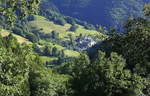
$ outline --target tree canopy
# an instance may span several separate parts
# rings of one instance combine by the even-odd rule
[[[40,0],[1,0],[0,3],[0,16],[3,16],[7,18],[5,18],[7,23],[10,24],[11,24],[17,20],[15,19],[18,19],[23,18],[30,14],[35,14],[37,11],[38,6],[40,2]]]
[[[149,17],[150,15],[150,4],[146,4],[144,8],[144,11],[145,15]]]

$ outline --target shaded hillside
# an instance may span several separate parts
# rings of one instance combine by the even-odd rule
[[[59,8],[60,12],[66,15],[72,16],[85,21],[90,22],[88,23],[99,24],[101,21],[101,25],[105,25],[109,23],[106,23],[108,18],[106,18],[106,7],[104,7],[108,5],[106,0],[86,0],[88,1],[84,0],[83,1],[81,0],[68,0],[68,3],[67,0],[63,1],[57,0],[53,0],[54,4],[57,4],[55,5]],[[102,18],[104,19],[101,19]]]
[[[117,24],[121,24],[123,19],[124,20],[127,19],[129,16],[134,17],[139,17],[143,16],[142,9],[145,2],[148,2],[148,0],[111,0],[113,1],[105,0],[86,0],[88,1],[82,0],[53,0],[53,3],[57,6],[61,13],[78,18],[82,20],[88,21],[89,23],[96,24],[100,24],[108,27],[109,25],[113,26]]]

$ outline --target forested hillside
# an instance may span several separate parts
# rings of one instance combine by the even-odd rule
[[[150,22],[150,5],[148,0],[104,0],[31,0],[0,0],[0,96],[150,96]],[[119,30],[120,27],[123,30]]]
[[[129,17],[141,17],[143,16],[142,9],[145,3],[149,1],[147,0],[47,0],[50,1],[56,5],[60,11],[62,13],[66,15],[72,16],[88,22],[94,24],[100,24],[108,27],[118,25],[120,24]]]

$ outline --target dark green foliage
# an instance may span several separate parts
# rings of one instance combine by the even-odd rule
[[[0,16],[0,27],[3,27],[1,28],[6,29],[8,27],[5,20],[4,16]]]
[[[72,25],[73,25],[77,23],[75,19],[71,17],[67,16],[65,18],[66,22]]]
[[[39,38],[40,40],[39,34],[41,30],[40,29],[36,29],[32,28],[31,27],[28,23],[28,21],[19,21],[15,24],[14,25],[13,29],[12,27],[12,32],[18,35],[22,35],[21,36],[26,38],[30,40],[28,41],[34,42],[38,42]]]
[[[69,49],[71,49],[75,50],[77,44],[76,43],[74,36],[71,34],[67,35],[69,36],[69,46],[70,44]]]
[[[145,5],[143,10],[144,10],[145,15],[149,17],[150,15],[150,4],[147,4]]]
[[[70,62],[59,69],[59,71],[62,70],[61,72],[66,74],[70,74],[72,77],[69,82],[70,82],[70,86],[68,87],[71,87],[74,93],[70,96],[101,96],[137,96],[137,93],[139,96],[139,94],[144,96],[143,90],[145,87],[147,83],[146,83],[145,79],[133,73],[131,73],[131,71],[127,69],[125,69],[126,63],[124,59],[120,56],[119,57],[116,53],[112,53],[110,57],[106,58],[105,53],[101,52],[99,52],[99,56],[97,60],[94,61],[90,61],[87,55],[82,55],[77,59]]]
[[[77,30],[78,26],[74,24],[70,27],[69,31],[71,31],[75,32]]]
[[[63,25],[63,27],[66,23],[66,21],[62,18],[57,18],[59,19],[55,19],[55,24]]]
[[[27,20],[30,21],[34,21],[36,18],[33,16],[28,16]]]
[[[59,53],[58,48],[54,47],[52,49],[52,56],[59,56]]]
[[[58,39],[59,37],[59,33],[56,31],[52,31],[51,34],[51,38],[54,39]]]
[[[28,78],[30,59],[30,54],[27,47],[23,46],[22,47],[13,39],[12,35],[8,35],[10,36],[5,39],[2,39],[1,37],[0,41],[2,41],[0,49],[0,63],[1,61],[0,68],[0,88],[1,96],[29,96],[30,94],[30,90],[28,82]],[[22,50],[25,49],[27,50]]]
[[[1,0],[0,3],[0,15],[5,17],[6,21],[6,23],[11,25],[13,23],[16,21],[16,17],[18,19],[21,19],[29,15],[34,14],[37,12],[38,5],[40,2],[40,0],[28,0],[24,1],[20,0]]]
[[[67,92],[68,92],[66,88],[66,81],[68,80],[68,76],[63,75],[55,74],[49,69],[45,68],[45,67],[38,56],[34,55],[30,48],[25,45],[22,45],[18,44],[14,37],[10,34],[8,37],[4,38],[0,37],[0,82],[0,92],[1,92],[0,96],[66,96]]]
[[[38,42],[38,38],[33,34],[31,33],[27,33],[26,36],[26,38],[30,40],[30,41],[36,43],[34,42]]]
[[[112,51],[118,52],[118,53],[123,55],[123,57],[127,60],[128,68],[133,69],[131,70],[136,70],[137,72],[142,74],[145,75],[147,74],[147,72],[149,73],[148,69],[147,69],[149,65],[148,64],[150,55],[150,26],[150,22],[144,19],[140,18],[135,18],[137,19],[132,19],[126,22],[125,27],[128,33],[126,34],[121,35],[116,37],[111,38],[107,41],[109,45],[113,45],[111,47]]]
[[[84,28],[85,26],[85,29],[91,30],[95,30],[96,29],[94,25],[90,24],[85,24]]]
[[[44,55],[47,56],[52,56],[52,48],[48,46],[45,46],[44,51]]]
[[[65,19],[63,18],[66,17],[54,11],[52,11],[49,9],[50,10],[44,9],[46,10],[42,9],[40,11],[40,15],[44,16],[45,17],[49,20],[52,20],[55,24],[64,25],[67,23]]]
[[[108,9],[110,14],[107,14],[110,16],[107,18],[111,18],[109,19],[111,22],[111,24],[112,22],[115,27],[119,26],[118,27],[123,24],[123,22],[129,18],[130,17],[134,18],[137,17],[142,17],[144,16],[142,10],[142,9],[144,5],[144,1],[142,0],[129,0],[125,1],[121,0],[112,0],[111,3],[113,4],[112,8]]]
[[[50,58],[50,56],[55,57],[61,57],[61,58],[65,57],[64,50],[60,50],[60,49],[54,46],[50,45],[46,45],[43,49],[43,52],[42,50],[41,55],[45,56],[49,56]]]
[[[29,80],[30,84],[31,96],[66,96],[67,92],[66,86],[66,82],[68,78],[68,77],[64,75],[54,74],[51,70],[46,68],[42,65],[41,66],[42,62],[39,61],[39,58],[33,60],[36,62],[33,64],[31,68],[32,68],[29,74]]]
[[[109,38],[108,38],[102,43],[98,45],[98,43],[93,50],[98,50],[100,49],[106,51],[107,55],[105,56],[108,57],[112,56],[111,52],[116,52],[124,57],[126,61],[126,64],[124,64],[124,68],[122,70],[126,69],[134,74],[139,74],[135,76],[137,76],[141,78],[146,78],[148,82],[148,84],[143,91],[143,93],[147,96],[149,96],[149,78],[150,70],[149,72],[150,58],[150,22],[148,19],[140,18],[129,18],[124,24],[124,26],[126,33],[122,34],[116,32],[119,32],[114,28],[112,28],[110,35],[109,33]],[[122,91],[126,93],[137,93],[134,95],[132,94],[130,95],[133,96],[139,96],[137,95],[138,91],[137,92],[136,88],[130,88],[126,90]],[[125,95],[126,96],[130,96],[125,94],[122,94],[118,95],[114,95],[116,96],[121,96]],[[95,60],[95,58],[93,59],[94,55],[92,54],[89,56],[94,60]],[[119,65],[119,64],[116,63],[117,65],[116,69]],[[97,51],[93,53],[96,53],[97,55]],[[102,68],[102,70],[104,69],[106,68]],[[114,96],[113,95],[109,95],[112,96]],[[96,68],[98,67],[93,67]],[[131,82],[133,83],[132,80]],[[115,88],[117,87],[116,85]],[[114,60],[116,60],[115,58]],[[119,69],[121,69],[120,67]],[[111,78],[110,80],[112,80]],[[128,92],[126,91],[128,90]],[[112,90],[111,92],[113,92]],[[106,96],[105,94],[104,96]],[[133,89],[135,90],[132,90]]]
[[[39,47],[38,44],[34,43],[32,46],[34,52],[39,53],[37,54],[42,55],[42,51]]]
[[[56,9],[47,10],[52,7],[46,8],[51,4],[45,0],[43,1],[44,3],[41,7],[40,14],[44,16],[49,20],[53,20],[56,24],[65,25],[67,21],[72,25],[69,31],[74,31],[78,28],[78,24],[84,25],[85,28],[91,30],[95,30],[95,29],[108,35],[108,38],[96,45],[97,50],[90,55],[90,59],[87,55],[82,52],[79,57],[73,58],[75,57],[68,58],[65,53],[66,49],[62,47],[62,49],[54,43],[63,43],[69,49],[75,50],[76,46],[76,41],[75,36],[68,32],[68,39],[67,43],[61,42],[58,32],[54,31],[48,34],[42,34],[43,29],[39,28],[30,27],[27,20],[31,21],[37,19],[32,16],[26,20],[20,21],[19,20],[15,23],[13,28],[9,28],[6,22],[11,23],[15,22],[15,18],[22,18],[29,14],[31,14],[28,10],[32,7],[37,7],[38,1],[27,0],[26,2],[31,2],[31,6],[26,7],[27,4],[20,0],[24,5],[17,10],[25,9],[22,15],[16,12],[15,5],[19,6],[18,1],[13,1],[6,0],[7,3],[11,5],[9,10],[1,10],[2,6],[0,8],[0,12],[4,11],[9,12],[0,17],[0,24],[1,28],[12,29],[13,33],[17,34],[28,39],[34,44],[30,47],[24,44],[17,43],[17,39],[11,34],[5,37],[0,36],[0,96],[149,96],[150,92],[150,81],[149,77],[150,71],[150,21],[146,19],[140,18],[131,18],[123,24],[126,32],[125,34],[119,34],[117,30],[112,26],[110,30],[112,32],[108,34],[108,33],[105,28],[99,25],[96,27],[92,25],[87,23],[71,17],[67,17],[62,15],[57,12],[51,11]],[[120,17],[126,8],[120,9],[120,2],[122,6],[126,4],[124,1],[118,1],[117,6],[114,6],[114,9],[110,12],[120,12]],[[74,3],[81,4],[72,7],[84,7],[91,1],[87,0],[75,0]],[[56,58],[56,60],[46,62],[47,67],[43,65],[44,60],[41,60],[42,56],[47,59],[54,59],[52,57]],[[144,7],[145,15],[149,16],[149,4]],[[133,0],[130,0],[127,5],[131,2],[134,4],[137,2]],[[8,21],[5,21],[4,16],[7,15]],[[118,17],[118,15],[111,14],[115,17],[114,18]],[[116,19],[123,20],[125,17]],[[105,51],[106,52],[98,51],[98,49]],[[80,35],[81,39],[85,36]],[[97,55],[96,57],[94,56],[95,52]],[[48,67],[51,63],[52,67]],[[66,1],[60,1],[63,2],[70,2]],[[135,5],[134,8],[137,8],[137,6]],[[0,4],[4,4],[1,2],[0,0]],[[118,24],[118,21],[114,22]],[[101,48],[97,48],[98,45]],[[14,9],[14,12],[11,10]]]
[[[12,30],[14,34],[15,33],[16,34],[24,37],[24,35],[22,29],[18,27],[14,27]]]
[[[97,25],[96,27],[97,31],[101,33],[106,34],[108,33],[108,31],[106,27],[102,27],[101,25]]]

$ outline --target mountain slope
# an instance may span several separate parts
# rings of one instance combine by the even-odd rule
[[[18,42],[22,44],[23,43],[30,44],[33,49],[36,53],[40,55],[44,62],[51,62],[55,61],[54,64],[57,63],[60,57],[65,59],[70,58],[78,57],[80,55],[80,51],[85,50],[90,47],[91,47],[97,42],[104,40],[104,39],[108,37],[102,33],[95,30],[91,30],[85,29],[85,27],[81,25],[78,24],[72,25],[68,23],[67,23],[63,25],[55,24],[55,22],[49,20],[42,16],[37,15],[33,17],[34,19],[27,21],[23,21],[19,23],[15,24],[15,26],[12,31],[13,36],[17,39]],[[11,33],[10,32],[3,30],[1,32],[2,36],[7,36]],[[76,30],[72,31],[70,30],[72,26],[77,26]]]
[[[24,44],[22,43],[31,44],[33,43],[31,42],[27,39],[21,36],[16,34],[12,34],[17,40],[19,43]],[[3,30],[0,30],[0,35],[1,33],[2,37],[5,37],[9,35],[11,33],[9,31],[5,30],[1,29]]]
[[[138,17],[143,16],[142,11],[144,3],[149,2],[148,0],[110,0],[112,1],[108,0],[51,0],[57,7],[60,11],[63,14],[75,17],[93,24],[100,24],[108,27],[109,26],[115,26],[117,24],[121,24],[123,19],[124,20],[127,19],[129,16],[134,17]]]

